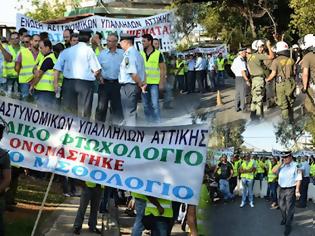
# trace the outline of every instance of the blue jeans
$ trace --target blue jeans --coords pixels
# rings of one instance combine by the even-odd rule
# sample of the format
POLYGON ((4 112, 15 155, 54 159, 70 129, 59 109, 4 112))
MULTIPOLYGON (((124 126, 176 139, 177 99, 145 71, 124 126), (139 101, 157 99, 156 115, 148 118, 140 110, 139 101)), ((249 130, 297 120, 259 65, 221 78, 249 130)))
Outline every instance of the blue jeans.
POLYGON ((224 197, 224 200, 226 200, 230 198, 233 198, 233 196, 230 192, 229 183, 229 181, 225 179, 220 179, 219 182, 219 186, 220 190, 222 193, 224 197))
POLYGON ((217 81, 216 83, 218 87, 223 87, 224 85, 225 75, 225 71, 218 71, 217 74, 217 78, 216 76, 217 81))
POLYGON ((169 225, 168 222, 161 220, 158 218, 156 218, 156 219, 153 225, 154 225, 151 231, 151 236, 167 236, 168 234, 168 229, 169 225))
POLYGON ((277 200, 277 191, 278 183, 276 182, 271 182, 270 184, 269 182, 270 190, 270 194, 272 201, 272 203, 278 203, 277 200))
POLYGON ((19 86, 21 94, 21 99, 24 100, 29 96, 29 92, 30 84, 28 83, 20 83, 19 86))
POLYGON ((152 122, 156 123, 160 122, 160 116, 159 97, 159 85, 157 84, 148 84, 147 87, 147 93, 141 93, 143 106, 144 108, 144 113, 145 117, 148 122, 152 122))
POLYGON ((141 236, 144 229, 143 222, 142 224, 142 219, 144 215, 146 205, 146 201, 142 199, 136 198, 135 197, 135 202, 136 216, 135 221, 133 227, 131 236, 141 236))
POLYGON ((243 191, 242 198, 242 202, 246 203, 247 193, 249 197, 249 201, 252 202, 253 202, 253 190, 252 185, 253 187, 253 181, 255 180, 246 179, 242 178, 243 191))

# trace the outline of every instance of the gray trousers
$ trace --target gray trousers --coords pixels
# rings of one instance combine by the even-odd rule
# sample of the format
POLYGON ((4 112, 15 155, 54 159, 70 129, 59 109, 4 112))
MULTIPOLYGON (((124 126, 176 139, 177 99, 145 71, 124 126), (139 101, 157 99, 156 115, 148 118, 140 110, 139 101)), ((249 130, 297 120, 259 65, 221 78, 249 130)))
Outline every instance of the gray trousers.
POLYGON ((139 89, 137 85, 135 84, 121 84, 120 93, 121 97, 121 101, 124 119, 125 125, 130 126, 134 126, 136 125, 136 121, 137 101, 137 96, 139 89))
POLYGON ((74 223, 74 228, 81 229, 83 223, 86 210, 89 203, 90 203, 90 213, 88 223, 90 229, 94 229, 96 227, 97 223, 97 215, 99 207, 102 191, 101 187, 98 184, 95 188, 90 188, 86 186, 84 187, 80 198, 80 203, 74 223))
POLYGON ((295 194, 295 187, 291 188, 281 188, 280 186, 279 191, 279 205, 282 216, 282 218, 286 223, 287 226, 291 225, 293 219, 295 208, 295 203, 296 199, 295 194))
POLYGON ((235 109, 236 111, 240 109, 240 110, 244 110, 245 109, 245 105, 246 89, 246 85, 245 81, 243 77, 238 77, 238 75, 235 79, 235 109))

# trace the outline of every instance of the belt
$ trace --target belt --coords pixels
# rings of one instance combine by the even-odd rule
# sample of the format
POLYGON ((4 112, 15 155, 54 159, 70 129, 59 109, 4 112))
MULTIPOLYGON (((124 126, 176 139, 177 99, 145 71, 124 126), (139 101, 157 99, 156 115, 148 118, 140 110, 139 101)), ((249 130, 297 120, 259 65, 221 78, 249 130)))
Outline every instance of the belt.
POLYGON ((297 187, 295 186, 291 186, 293 187, 279 187, 282 189, 292 189, 297 187))
POLYGON ((134 83, 121 83, 120 85, 122 86, 129 85, 137 85, 134 83))
POLYGON ((118 83, 118 79, 110 80, 112 79, 104 79, 103 78, 104 82, 114 83, 118 83))

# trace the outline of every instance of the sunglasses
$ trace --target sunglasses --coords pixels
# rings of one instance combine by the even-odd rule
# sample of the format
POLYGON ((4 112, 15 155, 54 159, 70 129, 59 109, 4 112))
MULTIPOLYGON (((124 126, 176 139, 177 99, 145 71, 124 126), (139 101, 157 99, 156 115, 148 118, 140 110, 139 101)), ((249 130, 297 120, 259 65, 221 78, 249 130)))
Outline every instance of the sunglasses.
POLYGON ((31 42, 29 41, 23 41, 24 44, 29 43, 31 42))

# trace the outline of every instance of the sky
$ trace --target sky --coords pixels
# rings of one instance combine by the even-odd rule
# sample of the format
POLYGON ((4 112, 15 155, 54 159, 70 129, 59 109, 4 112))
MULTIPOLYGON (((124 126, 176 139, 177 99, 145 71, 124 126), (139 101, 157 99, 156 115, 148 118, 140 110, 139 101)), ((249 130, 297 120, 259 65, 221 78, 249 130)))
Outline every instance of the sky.
POLYGON ((263 122, 259 124, 254 124, 256 125, 251 124, 247 125, 246 128, 245 132, 242 134, 244 138, 244 145, 249 148, 254 148, 256 152, 257 151, 261 151, 263 150, 268 151, 272 151, 272 149, 281 150, 285 150, 285 147, 280 144, 276 142, 276 139, 274 125, 280 121, 278 120, 272 120, 274 121, 263 122))
MULTIPOLYGON (((17 11, 15 8, 18 4, 18 0, 3 0, 2 2, 1 0, 0 15, 0 24, 5 24, 9 26, 16 26, 16 15, 17 11)), ((21 2, 23 2, 24 7, 27 6, 25 7, 29 6, 28 1, 29 0, 21 0, 21 2)), ((22 11, 21 13, 23 13, 22 11)))

